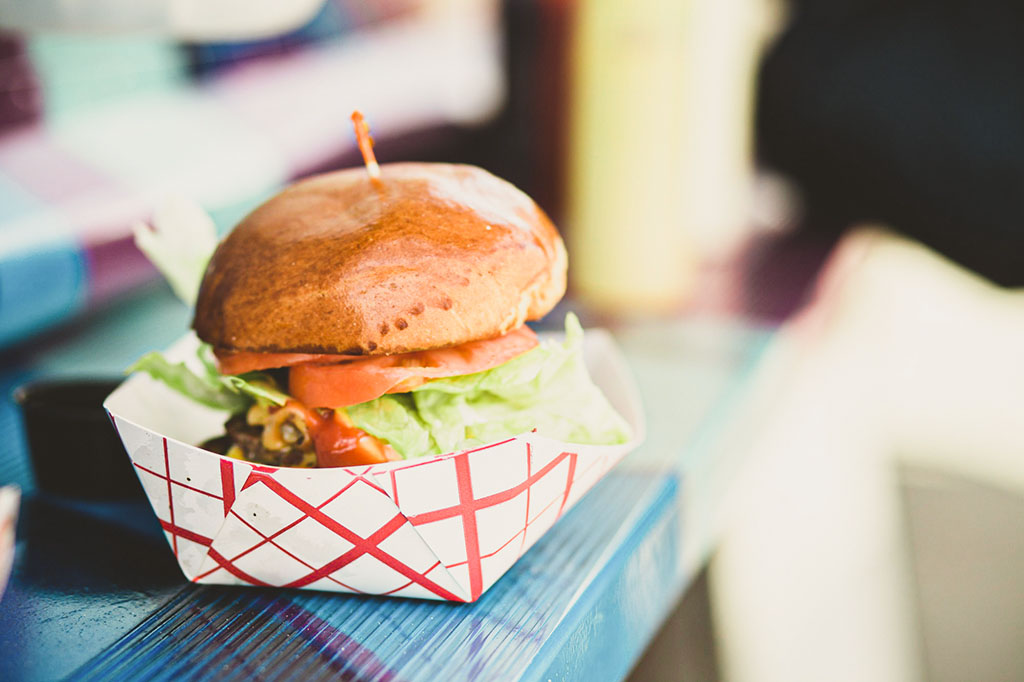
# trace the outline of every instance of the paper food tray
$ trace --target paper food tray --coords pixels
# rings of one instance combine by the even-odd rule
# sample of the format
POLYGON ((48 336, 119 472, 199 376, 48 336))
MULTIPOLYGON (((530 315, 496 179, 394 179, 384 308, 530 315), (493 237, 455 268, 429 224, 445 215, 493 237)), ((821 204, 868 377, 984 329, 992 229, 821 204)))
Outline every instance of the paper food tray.
MULTIPOLYGON (((643 439, 644 423, 635 386, 610 335, 603 330, 589 330, 584 341, 584 354, 591 376, 636 434, 629 444, 609 446, 571 444, 529 433, 469 450, 437 456, 371 465, 316 469, 287 468, 259 465, 214 454, 191 445, 222 433, 225 413, 200 406, 143 374, 132 376, 104 402, 185 576, 192 582, 299 588, 469 602, 476 600, 617 462, 643 439)), ((180 361, 195 357, 196 339, 190 334, 171 347, 167 357, 180 361)))
POLYGON ((13 563, 15 548, 15 530, 20 498, 20 490, 14 486, 0 487, 0 596, 2 596, 9 578, 13 563))

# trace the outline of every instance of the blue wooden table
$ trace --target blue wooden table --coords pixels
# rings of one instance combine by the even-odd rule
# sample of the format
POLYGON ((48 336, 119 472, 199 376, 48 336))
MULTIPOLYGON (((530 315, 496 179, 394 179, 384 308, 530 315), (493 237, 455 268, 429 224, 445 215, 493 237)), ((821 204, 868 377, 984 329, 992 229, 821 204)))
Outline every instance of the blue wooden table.
POLYGON ((708 444, 727 428, 729 417, 772 333, 735 322, 693 320, 636 322, 614 330, 640 386, 648 418, 648 440, 603 480, 475 604, 456 604, 293 591, 191 585, 181 576, 153 514, 144 500, 90 502, 65 498, 36 490, 16 407, 6 398, 16 385, 39 376, 112 376, 145 351, 167 345, 187 327, 188 314, 163 288, 154 288, 42 341, 5 354, 0 373, 0 443, 0 484, 16 482, 25 490, 13 577, 0 603, 0 680, 102 679, 313 679, 323 677, 352 680, 617 680, 627 674, 687 586, 701 559, 691 538, 709 533, 684 514, 686 497, 714 465, 708 444))

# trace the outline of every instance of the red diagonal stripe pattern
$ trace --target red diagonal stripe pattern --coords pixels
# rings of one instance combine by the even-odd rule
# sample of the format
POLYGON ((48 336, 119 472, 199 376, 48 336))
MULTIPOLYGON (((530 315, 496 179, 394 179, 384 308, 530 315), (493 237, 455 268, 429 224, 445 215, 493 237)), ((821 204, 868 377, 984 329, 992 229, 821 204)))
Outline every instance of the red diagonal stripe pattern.
POLYGON ((220 466, 221 482, 225 517, 228 514, 234 502, 235 497, 234 482, 234 471, 232 463, 225 458, 220 460, 220 466))
MULTIPOLYGON (((363 551, 433 593, 445 599, 459 601, 464 600, 395 559, 375 545, 370 543, 321 511, 311 506, 275 480, 264 482, 276 493, 294 506, 319 522, 325 527, 357 546, 361 547, 363 551)), ((377 536, 380 531, 371 536, 377 544, 404 524, 387 524, 387 534, 377 536)), ((354 560, 354 556, 349 561, 354 560)))
MULTIPOLYGON (((181 526, 177 523, 174 505, 173 492, 175 486, 208 497, 219 499, 223 499, 214 494, 183 482, 172 478, 170 474, 170 455, 168 439, 163 438, 162 443, 164 466, 164 472, 157 471, 144 466, 136 462, 132 462, 135 468, 166 482, 168 501, 168 512, 169 520, 158 518, 162 528, 170 535, 170 541, 174 554, 178 556, 178 537, 206 546, 211 545, 212 539, 181 526)), ((231 463, 226 461, 229 478, 231 474, 231 463)), ((230 489, 233 501, 233 485, 229 488, 225 484, 225 490, 230 489)), ((116 428, 116 421, 111 415, 111 422, 116 428)), ((223 461, 222 462, 222 477, 224 476, 223 461)))
POLYGON ((470 599, 474 601, 482 594, 482 571, 476 513, 476 504, 481 501, 473 499, 472 484, 469 462, 466 455, 455 458, 455 467, 460 503, 459 508, 462 516, 470 585, 470 599))
POLYGON ((209 547, 212 543, 212 539, 199 534, 184 528, 182 528, 164 520, 160 520, 161 527, 166 531, 172 534, 172 536, 179 537, 209 547))
MULTIPOLYGON (((409 520, 415 525, 423 524, 463 515, 468 504, 474 510, 496 505, 514 498, 545 476, 563 461, 570 457, 570 453, 563 452, 542 468, 517 485, 503 491, 477 499, 469 499, 465 502, 461 501, 462 487, 462 478, 459 479, 460 491, 460 503, 449 507, 410 516, 409 520)), ((463 458, 456 458, 456 468, 458 473, 460 460, 468 466, 468 461, 463 458)), ((464 475, 468 477, 468 467, 464 475)))
POLYGON ((558 517, 560 518, 564 511, 569 498, 574 479, 576 467, 577 459, 576 453, 562 453, 564 454, 568 454, 569 460, 569 465, 562 501, 558 513, 558 517))
POLYGON ((364 540, 360 539, 360 543, 347 552, 301 578, 285 585, 282 587, 302 587, 322 578, 342 568, 369 551, 400 528, 406 521, 405 517, 399 513, 383 526, 364 540))
POLYGON ((147 473, 176 486, 204 496, 220 500, 222 497, 209 492, 187 484, 174 479, 170 479, 163 473, 154 470, 137 463, 134 464, 136 469, 147 473))
MULTIPOLYGON (((269 536, 265 535, 240 515, 232 511, 233 516, 263 539, 250 549, 235 557, 231 562, 236 565, 238 558, 261 546, 268 543, 287 556, 311 570, 316 570, 314 566, 286 549, 273 539, 300 522, 307 517, 301 517, 281 530, 269 536)), ((351 592, 362 594, 362 591, 344 583, 329 575, 323 575, 330 581, 351 592)), ((327 504, 331 500, 327 500, 321 507, 327 504)), ((342 491, 331 498, 337 497, 342 491)))
MULTIPOLYGON (((480 556, 481 559, 488 559, 498 554, 514 541, 522 536, 522 543, 519 550, 518 556, 521 556, 525 548, 527 530, 548 510, 552 508, 555 504, 559 504, 559 509, 556 519, 564 512, 566 498, 564 494, 552 500, 534 514, 532 518, 529 516, 530 508, 530 502, 529 497, 531 488, 527 488, 527 520, 522 529, 495 550, 486 554, 480 556)), ((459 566, 466 565, 469 561, 462 561, 451 564, 446 564, 446 568, 454 568, 459 566)), ((594 467, 597 463, 595 462, 582 471, 581 476, 594 467)))
MULTIPOLYGON (((493 580, 494 568, 502 571, 535 540, 527 538, 529 529, 541 518, 546 528, 568 508, 574 485, 599 463, 590 461, 580 472, 577 453, 560 452, 539 469, 535 468, 530 442, 508 451, 508 457, 523 458, 525 478, 504 489, 478 497, 472 473, 481 461, 473 454, 512 442, 508 440, 447 456, 419 461, 398 467, 362 467, 342 470, 351 480, 339 482, 337 489, 316 506, 304 500, 303 483, 286 476, 276 479, 281 469, 222 459, 211 469, 220 489, 211 492, 209 482, 201 485, 209 490, 172 479, 170 469, 181 470, 175 457, 193 457, 200 453, 169 448, 166 437, 163 441, 163 467, 135 463, 136 468, 167 483, 169 520, 160 519, 177 555, 179 538, 204 546, 211 561, 194 580, 201 581, 222 569, 244 584, 303 588, 327 580, 348 591, 362 593, 364 584, 347 585, 344 568, 364 555, 371 557, 406 579, 373 589, 392 595, 415 585, 440 598, 453 601, 475 601, 485 589, 485 580, 493 580), (459 503, 405 517, 401 512, 379 519, 384 522, 372 532, 356 532, 343 520, 337 520, 325 506, 358 485, 352 505, 371 489, 397 505, 403 478, 395 472, 417 467, 439 465, 445 462, 459 503), (415 555, 419 571, 380 546, 408 522, 416 526, 454 518, 461 520, 461 539, 466 551, 464 557, 449 565, 435 559, 428 565, 422 554, 415 555), (224 511, 257 535, 250 542, 237 535, 229 544, 213 546, 218 540, 180 525, 172 493, 179 488, 222 502, 224 511), (247 505, 269 494, 297 510, 301 516, 279 528, 264 532, 233 509, 242 491, 263 484, 256 498, 245 497, 247 505), (347 542, 335 556, 312 561, 298 547, 277 541, 277 537, 308 519, 347 542), (287 576, 285 584, 278 584, 279 578, 269 578, 258 562, 238 562, 267 544, 300 573, 287 576), (459 567, 465 564, 468 596, 462 598, 428 577, 432 571, 459 567), (502 537, 480 537, 485 532, 493 534, 491 523, 503 523, 501 513, 491 514, 481 527, 480 510, 504 505, 515 500, 515 515, 523 520, 502 533, 502 537), (543 501, 531 494, 533 486, 546 478, 548 491, 543 501), (236 488, 236 466, 243 466, 248 474, 240 488, 236 488), (549 493, 555 475, 561 488, 553 500, 549 493), (231 542, 244 543, 226 551, 231 542), (565 462, 565 473, 554 471, 565 462), (525 493, 525 514, 521 499, 515 499, 525 493), (481 542, 489 546, 484 555, 481 542)), ((373 519, 385 508, 375 508, 373 519)))
MULTIPOLYGON (((282 586, 287 587, 304 587, 338 570, 363 555, 369 555, 421 587, 444 599, 456 601, 466 601, 461 598, 393 557, 378 546, 382 542, 406 523, 405 516, 398 514, 367 538, 363 538, 331 517, 319 508, 310 504, 274 478, 271 467, 253 467, 242 489, 261 483, 276 495, 296 508, 306 517, 311 518, 327 529, 351 543, 354 547, 322 567, 302 577, 282 586)), ((237 568, 226 558, 220 555, 214 557, 211 551, 211 557, 227 570, 227 564, 232 566, 232 574, 253 584, 262 584, 241 577, 237 568)), ((361 476, 355 476, 349 485, 359 482, 367 483, 361 476)), ((375 490, 380 491, 379 486, 372 486, 375 490)))
MULTIPOLYGON (((172 489, 172 483, 170 474, 169 453, 168 442, 166 438, 163 438, 163 449, 167 488, 168 503, 170 522, 171 527, 176 527, 175 522, 174 503, 172 489)), ((173 532, 171 536, 173 552, 177 558, 178 555, 177 534, 173 532)))
POLYGON ((208 552, 208 556, 216 562, 219 566, 238 579, 253 585, 266 587, 271 585, 243 571, 236 566, 211 547, 208 552))
MULTIPOLYGON (((575 478, 577 457, 576 453, 563 452, 532 474, 530 467, 531 451, 527 444, 525 451, 528 478, 518 484, 500 492, 478 498, 474 498, 469 456, 471 450, 454 457, 454 462, 459 498, 459 503, 445 508, 410 516, 409 521, 417 526, 455 517, 461 517, 463 530, 470 589, 470 600, 475 601, 483 592, 482 559, 493 557, 522 533, 524 547, 529 524, 529 495, 533 485, 548 475, 564 461, 568 460, 567 476, 556 519, 561 516, 567 504, 575 478), (523 528, 494 552, 481 556, 479 532, 476 514, 479 510, 502 504, 520 495, 525 491, 527 495, 526 518, 523 528)), ((462 563, 446 566, 451 568, 462 563)))
MULTIPOLYGON (((270 535, 262 534, 238 514, 232 514, 238 519, 261 536, 262 540, 243 551, 225 560, 234 563, 269 542, 273 544, 283 551, 281 547, 273 542, 276 538, 305 520, 309 516, 303 515, 270 535)), ((319 505, 318 509, 322 508, 340 496, 356 483, 355 478, 319 505)), ((215 567, 193 578, 193 582, 198 582, 219 569, 215 567)))
MULTIPOLYGON (((527 533, 530 522, 530 511, 531 495, 532 485, 526 490, 526 505, 524 525, 521 532, 522 536, 522 542, 519 551, 520 557, 525 550, 525 545, 528 533, 527 533)), ((531 477, 532 457, 531 445, 527 442, 526 449, 527 480, 531 477)))

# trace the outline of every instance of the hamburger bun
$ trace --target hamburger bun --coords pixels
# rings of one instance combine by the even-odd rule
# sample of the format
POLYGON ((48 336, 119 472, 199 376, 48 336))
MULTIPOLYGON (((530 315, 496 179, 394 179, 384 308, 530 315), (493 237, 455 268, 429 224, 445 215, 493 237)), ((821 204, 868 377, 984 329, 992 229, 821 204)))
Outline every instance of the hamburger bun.
POLYGON ((548 217, 525 193, 482 169, 466 165, 401 163, 382 165, 380 180, 372 180, 361 167, 316 176, 296 183, 254 210, 220 243, 207 268, 197 300, 194 327, 200 339, 220 349, 239 351, 386 355, 439 348, 499 336, 547 313, 565 293, 567 259, 563 242, 548 217))

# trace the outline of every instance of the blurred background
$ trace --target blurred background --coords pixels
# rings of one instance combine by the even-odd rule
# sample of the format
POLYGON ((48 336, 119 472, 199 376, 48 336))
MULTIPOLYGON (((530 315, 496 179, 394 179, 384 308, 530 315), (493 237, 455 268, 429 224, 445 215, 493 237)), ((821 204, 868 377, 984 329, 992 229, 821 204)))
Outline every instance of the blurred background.
POLYGON ((148 2, 127 11, 116 2, 34 3, 3 0, 0 197, 4 259, 0 342, 8 346, 155 278, 128 240, 132 222, 148 219, 158 198, 175 191, 197 199, 224 231, 259 200, 292 179, 357 161, 346 114, 361 107, 372 122, 381 160, 443 160, 478 164, 515 183, 536 199, 564 230, 574 255, 573 284, 585 302, 604 312, 673 314, 706 305, 756 312, 776 321, 791 312, 824 253, 843 230, 864 221, 888 224, 1001 285, 1020 285, 1024 276, 1022 177, 1024 96, 1013 75, 1024 57, 1018 38, 1022 10, 1012 3, 876 3, 860 0, 813 3, 754 0, 606 3, 477 0, 306 1, 281 8, 265 2, 241 12, 232 3, 148 2), (791 247, 770 288, 759 287, 767 241, 791 247), (740 262, 751 281, 742 292, 713 287, 713 271, 740 262))
MULTIPOLYGON (((347 116, 358 107, 371 122, 379 161, 424 160, 475 163, 513 182, 535 198, 561 228, 570 248, 570 304, 592 322, 619 328, 634 322, 714 319, 779 333, 723 451, 752 463, 734 475, 739 491, 712 505, 725 540, 704 551, 710 564, 635 673, 636 679, 1024 679, 1024 474, 1024 306, 1024 190, 1024 7, 1009 0, 674 0, 310 0, 296 3, 166 0, 77 2, 0 0, 0 342, 4 397, 29 376, 26 357, 82 330, 98 315, 135 316, 133 303, 166 287, 133 243, 132 230, 169 193, 198 200, 223 233, 264 198, 295 178, 360 162, 347 116), (838 547, 815 534, 846 537, 838 547)), ((189 317, 167 294, 168 326, 104 342, 105 350, 162 346, 182 332, 189 317)), ((26 447, 12 402, 0 406, 0 426, 19 450, 26 447)), ((33 486, 25 458, 9 457, 0 482, 33 486)), ((86 356, 95 368, 106 368, 99 349, 86 356)))

